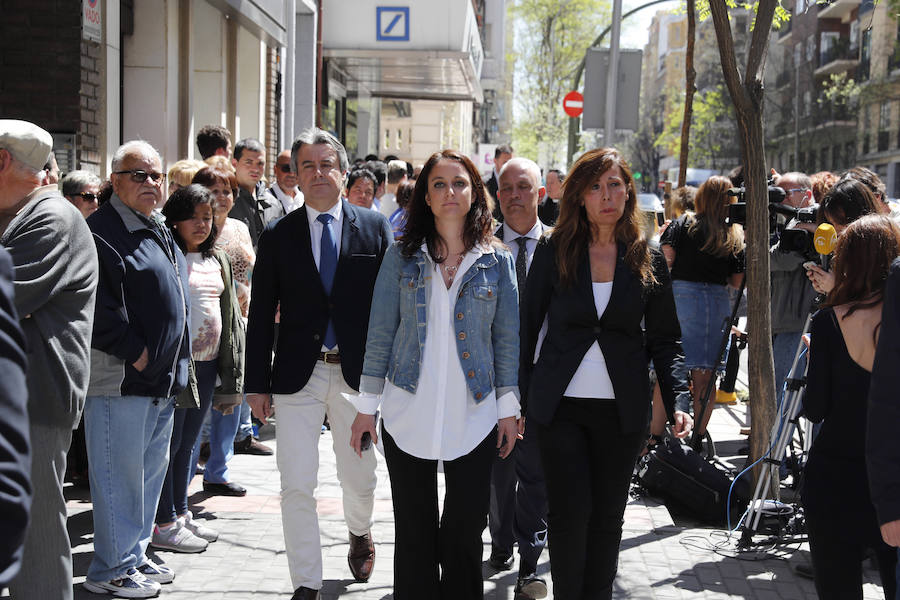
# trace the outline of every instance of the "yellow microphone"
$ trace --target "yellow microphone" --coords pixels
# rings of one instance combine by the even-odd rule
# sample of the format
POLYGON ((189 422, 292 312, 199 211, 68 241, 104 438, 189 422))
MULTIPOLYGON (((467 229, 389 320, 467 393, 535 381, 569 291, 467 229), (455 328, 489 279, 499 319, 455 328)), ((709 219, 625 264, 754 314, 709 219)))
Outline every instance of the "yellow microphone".
POLYGON ((820 256, 823 269, 828 270, 829 257, 833 252, 836 245, 837 234, 833 226, 828 223, 822 223, 817 228, 814 235, 813 240, 815 250, 820 256))

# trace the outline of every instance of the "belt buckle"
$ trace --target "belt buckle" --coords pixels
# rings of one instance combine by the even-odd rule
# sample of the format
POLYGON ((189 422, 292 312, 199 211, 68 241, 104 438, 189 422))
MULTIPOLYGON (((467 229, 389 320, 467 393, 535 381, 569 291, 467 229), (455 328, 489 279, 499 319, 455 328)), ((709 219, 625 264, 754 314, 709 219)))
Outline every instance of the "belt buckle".
POLYGON ((331 350, 322 353, 322 359, 324 363, 331 364, 338 364, 340 360, 340 355, 339 351, 331 350), (329 357, 334 357, 330 360, 329 357))

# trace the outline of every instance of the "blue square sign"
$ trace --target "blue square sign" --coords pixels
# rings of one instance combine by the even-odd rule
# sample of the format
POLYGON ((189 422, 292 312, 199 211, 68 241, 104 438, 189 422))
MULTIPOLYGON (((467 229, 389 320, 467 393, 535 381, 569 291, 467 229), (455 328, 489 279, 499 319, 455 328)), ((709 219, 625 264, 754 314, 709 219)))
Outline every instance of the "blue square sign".
POLYGON ((376 37, 377 41, 409 41, 410 37, 409 30, 409 7, 392 7, 382 6, 376 8, 376 37))

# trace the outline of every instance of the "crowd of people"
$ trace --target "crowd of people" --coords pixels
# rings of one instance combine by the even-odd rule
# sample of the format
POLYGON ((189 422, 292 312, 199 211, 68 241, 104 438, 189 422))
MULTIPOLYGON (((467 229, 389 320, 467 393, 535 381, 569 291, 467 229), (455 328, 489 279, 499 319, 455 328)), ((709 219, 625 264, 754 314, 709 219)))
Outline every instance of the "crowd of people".
MULTIPOLYGON (((625 507, 636 458, 661 439, 667 420, 676 439, 707 426, 699 411, 724 359, 718 351, 722 325, 743 282, 745 242, 742 228, 728 215, 741 174, 711 177, 696 190, 680 189, 668 200, 684 213, 661 227, 642 214, 628 160, 612 147, 586 151, 567 172, 548 170, 500 145, 486 181, 469 158, 453 150, 436 151, 419 169, 395 157, 350 160, 342 144, 326 131, 310 128, 276 157, 272 186, 265 183, 266 148, 252 137, 233 142, 226 128, 205 126, 195 140, 203 160, 180 160, 164 173, 162 156, 146 141, 129 141, 115 151, 106 183, 86 171, 53 172, 51 135, 33 123, 0 120, 0 363, 0 583, 15 598, 72 598, 72 570, 63 487, 68 455, 74 477, 87 477, 93 502, 94 550, 84 589, 129 598, 153 597, 177 574, 148 557, 147 549, 201 553, 219 534, 190 511, 188 485, 201 472, 206 494, 246 495, 228 468, 234 453, 272 455, 256 431, 274 415, 284 536, 294 600, 317 599, 324 572, 315 497, 320 433, 330 427, 349 541, 348 566, 355 581, 369 581, 377 552, 372 534, 377 446, 386 458, 395 512, 394 598, 482 598, 482 530, 491 531, 490 567, 511 570, 518 546, 517 598, 544 598, 549 588, 536 569, 542 550, 549 546, 555 598, 612 598, 625 507), (440 470, 447 485, 442 507, 436 481, 440 470)), ((804 338, 811 331, 806 415, 822 425, 812 446, 803 490, 817 590, 822 598, 860 597, 863 550, 871 547, 877 555, 886 597, 894 598, 899 524, 897 451, 886 442, 896 421, 897 325, 900 237, 895 211, 875 173, 858 167, 840 175, 773 174, 788 212, 818 206, 813 219, 791 218, 777 224, 770 239, 774 363, 779 391, 804 338), (786 247, 781 239, 824 222, 832 224, 839 238, 830 270, 812 263, 809 248, 786 247), (817 292, 825 301, 806 329, 817 292), (836 526, 851 504, 854 519, 836 526)))

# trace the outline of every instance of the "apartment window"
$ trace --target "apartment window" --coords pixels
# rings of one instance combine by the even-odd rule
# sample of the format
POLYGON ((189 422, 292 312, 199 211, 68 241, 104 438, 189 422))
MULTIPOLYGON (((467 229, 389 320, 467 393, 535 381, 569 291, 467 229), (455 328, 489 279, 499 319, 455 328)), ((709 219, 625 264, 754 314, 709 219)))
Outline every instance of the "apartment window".
POLYGON ((845 147, 844 164, 839 166, 847 166, 851 165, 856 162, 856 146, 855 142, 848 142, 845 147))
POLYGON ((809 90, 806 90, 803 95, 803 104, 804 116, 810 115, 812 102, 811 99, 811 94, 809 90))
POLYGON ((890 128, 890 109, 891 103, 888 101, 883 101, 880 107, 879 122, 879 130, 886 130, 890 128))

